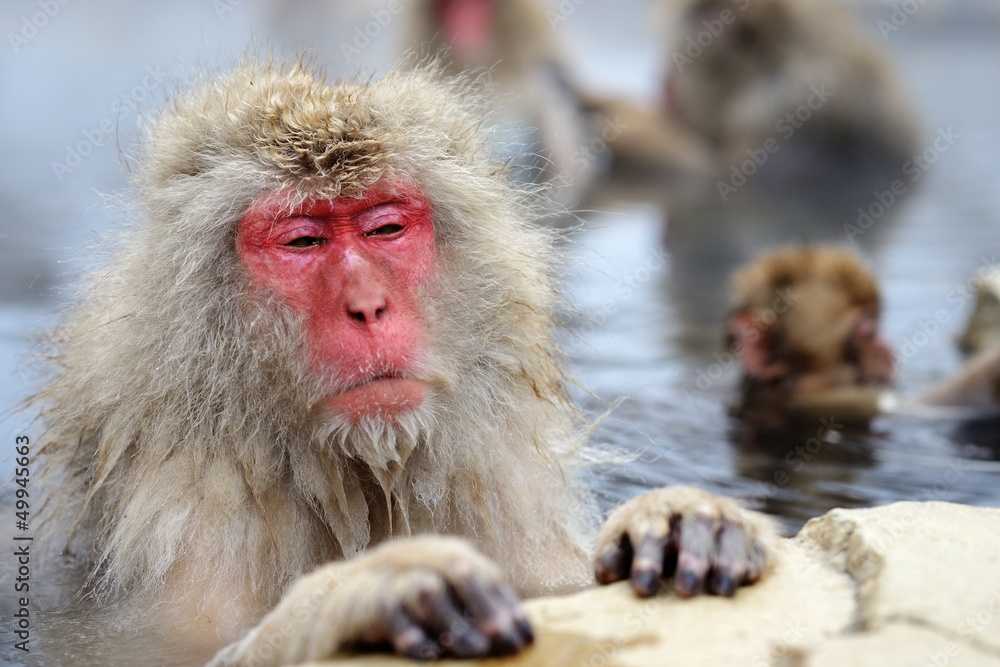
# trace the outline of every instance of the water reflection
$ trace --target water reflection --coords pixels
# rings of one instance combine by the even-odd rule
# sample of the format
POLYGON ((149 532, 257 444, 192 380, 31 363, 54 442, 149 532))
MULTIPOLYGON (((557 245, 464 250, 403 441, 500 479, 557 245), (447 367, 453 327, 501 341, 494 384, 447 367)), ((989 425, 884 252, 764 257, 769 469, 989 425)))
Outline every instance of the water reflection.
POLYGON ((830 418, 822 418, 813 423, 801 423, 776 427, 747 420, 733 420, 730 437, 737 454, 737 474, 759 482, 758 490, 749 500, 765 512, 800 521, 822 512, 829 506, 858 506, 859 499, 848 494, 830 495, 822 490, 834 483, 843 488, 857 483, 857 470, 875 467, 879 435, 865 428, 851 427, 830 418), (794 515, 788 516, 787 507, 796 507, 794 515))

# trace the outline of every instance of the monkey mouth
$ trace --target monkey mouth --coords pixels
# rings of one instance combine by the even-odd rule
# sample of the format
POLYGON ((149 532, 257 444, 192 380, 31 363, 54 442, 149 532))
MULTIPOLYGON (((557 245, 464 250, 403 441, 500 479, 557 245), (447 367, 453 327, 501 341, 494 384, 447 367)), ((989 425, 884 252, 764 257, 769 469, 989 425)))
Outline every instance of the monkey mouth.
POLYGON ((328 404, 333 411, 353 423, 357 423, 366 418, 395 422, 397 418, 420 407, 424 403, 426 385, 422 380, 393 374, 387 374, 369 378, 340 390, 330 400, 328 404))

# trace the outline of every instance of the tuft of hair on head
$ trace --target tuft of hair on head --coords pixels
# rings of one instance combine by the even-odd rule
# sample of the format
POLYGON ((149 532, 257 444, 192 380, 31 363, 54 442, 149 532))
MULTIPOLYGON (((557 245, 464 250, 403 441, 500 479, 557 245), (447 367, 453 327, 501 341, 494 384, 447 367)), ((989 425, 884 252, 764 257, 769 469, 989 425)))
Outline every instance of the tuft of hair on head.
POLYGON ((858 314, 877 319, 880 313, 880 297, 877 283, 869 268, 857 255, 844 248, 827 246, 788 246, 767 253, 736 272, 729 283, 733 317, 744 317, 767 332, 772 345, 779 345, 783 355, 803 370, 817 371, 834 368, 841 364, 844 346, 858 314))
POLYGON ((780 290, 803 291, 828 290, 842 294, 850 305, 878 311, 880 300, 878 285, 870 269, 854 252, 838 247, 806 246, 788 246, 768 252, 734 273, 730 283, 730 302, 735 310, 750 310, 769 307, 780 290))

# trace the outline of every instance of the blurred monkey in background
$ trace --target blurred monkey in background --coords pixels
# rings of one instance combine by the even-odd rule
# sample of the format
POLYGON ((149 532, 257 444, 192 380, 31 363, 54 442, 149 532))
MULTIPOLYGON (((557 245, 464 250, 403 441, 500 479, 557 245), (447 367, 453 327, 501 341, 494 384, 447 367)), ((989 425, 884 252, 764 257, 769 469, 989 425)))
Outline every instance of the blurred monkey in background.
POLYGON ((543 7, 535 0, 415 0, 410 9, 412 30, 411 44, 419 51, 441 56, 446 71, 455 74, 468 72, 487 73, 497 90, 495 117, 511 152, 509 157, 526 170, 528 180, 552 183, 557 200, 569 204, 576 203, 608 158, 607 154, 586 160, 582 151, 599 130, 600 120, 582 110, 562 48, 546 19, 543 7))
POLYGON ((785 247, 764 254, 734 273, 731 280, 731 311, 727 327, 729 348, 741 362, 743 376, 735 414, 764 422, 774 423, 827 417, 862 425, 879 413, 896 413, 920 417, 965 419, 994 416, 1000 412, 1000 345, 989 345, 971 357, 961 369, 920 396, 896 396, 891 390, 895 372, 894 354, 879 332, 880 292, 873 274, 853 252, 833 246, 785 247))
POLYGON ((649 171, 658 176, 683 176, 708 172, 708 159, 703 147, 688 134, 671 126, 655 111, 630 100, 597 94, 584 89, 575 77, 563 47, 547 17, 544 3, 539 0, 416 0, 412 5, 412 46, 418 51, 441 55, 445 68, 452 73, 473 71, 486 72, 500 94, 495 115, 505 125, 522 132, 525 126, 536 128, 532 136, 511 135, 515 159, 535 173, 532 180, 554 184, 554 195, 562 203, 575 203, 588 194, 588 186, 609 170, 626 170, 632 176, 649 171), (537 155, 524 162, 524 149, 537 155))
POLYGON ((863 31, 847 8, 829 0, 667 0, 669 61, 665 95, 668 116, 712 145, 725 163, 745 159, 751 150, 764 157, 757 162, 791 160, 792 173, 819 157, 842 167, 896 173, 917 148, 918 123, 885 56, 863 31))
POLYGON ((877 283, 868 268, 852 253, 838 248, 818 247, 787 247, 766 254, 737 271, 731 279, 731 312, 728 325, 728 342, 744 368, 737 414, 762 419, 834 417, 862 423, 877 414, 893 377, 893 355, 879 334, 880 298, 877 283))

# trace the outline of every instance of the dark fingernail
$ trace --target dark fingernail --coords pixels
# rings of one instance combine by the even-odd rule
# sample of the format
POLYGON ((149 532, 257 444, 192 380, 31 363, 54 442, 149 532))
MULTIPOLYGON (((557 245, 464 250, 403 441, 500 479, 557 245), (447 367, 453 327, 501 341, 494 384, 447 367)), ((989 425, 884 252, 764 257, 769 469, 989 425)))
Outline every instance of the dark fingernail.
POLYGON ((535 638, 533 630, 529 621, 525 618, 519 618, 515 620, 515 627, 524 640, 526 645, 529 645, 533 643, 535 638))
POLYGON ((599 558, 595 566, 595 578, 599 585, 606 585, 623 579, 628 576, 628 569, 631 563, 631 559, 626 557, 624 550, 620 548, 616 548, 606 553, 599 558))
POLYGON ((493 655, 506 656, 512 655, 520 651, 527 643, 513 632, 508 633, 503 633, 495 636, 493 640, 493 655))
POLYGON ((452 650, 455 656, 459 658, 471 658, 480 657, 488 654, 490 643, 489 639, 483 634, 477 630, 470 627, 460 634, 456 635, 454 641, 454 645, 452 650))
POLYGON ((690 597, 700 592, 702 587, 702 580, 699 575, 693 572, 685 570, 681 570, 675 577, 675 591, 682 597, 690 597))
POLYGON ((632 586, 637 595, 641 597, 650 597, 656 593, 659 587, 660 574, 652 570, 639 570, 633 572, 631 579, 632 586))
POLYGON ((711 592, 717 595, 728 597, 733 596, 737 589, 737 582, 727 571, 715 571, 711 577, 710 588, 711 592))
POLYGON ((438 645, 433 642, 428 640, 415 645, 411 648, 406 650, 405 655, 411 659, 422 660, 434 660, 441 656, 441 651, 438 645))
POLYGON ((598 566, 595 570, 595 580, 600 585, 608 585, 620 581, 623 577, 618 573, 616 571, 598 566))

